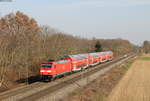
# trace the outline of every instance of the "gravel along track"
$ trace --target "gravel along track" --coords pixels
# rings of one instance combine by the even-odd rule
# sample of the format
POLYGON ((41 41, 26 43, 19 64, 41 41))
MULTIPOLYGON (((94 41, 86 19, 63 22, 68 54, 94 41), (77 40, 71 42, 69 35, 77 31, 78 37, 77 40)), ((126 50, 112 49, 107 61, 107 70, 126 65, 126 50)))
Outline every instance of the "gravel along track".
MULTIPOLYGON (((127 72, 126 74, 115 88, 113 89, 108 98, 108 101, 150 101, 150 60, 145 60, 139 59, 140 60, 136 60, 131 67, 127 72)), ((150 59, 150 55, 149 58, 150 59)))
MULTIPOLYGON (((94 78, 97 76, 93 77, 90 77, 89 75, 93 74, 94 75, 98 75, 98 73, 94 73, 100 70, 103 72, 109 71, 107 70, 106 66, 107 67, 111 67, 109 66, 110 64, 112 69, 112 65, 111 64, 115 65, 114 63, 119 61, 121 62, 120 60, 124 61, 123 59, 126 57, 121 57, 116 59, 115 59, 112 61, 99 65, 95 66, 94 68, 90 68, 82 72, 75 73, 71 75, 67 76, 64 78, 58 79, 52 82, 48 83, 39 82, 31 84, 31 85, 24 86, 13 89, 9 91, 4 92, 0 94, 0 101, 33 101, 45 97, 50 94, 56 94, 52 92, 56 92, 60 90, 58 89, 62 90, 60 89, 67 87, 65 86, 70 87, 69 89, 71 91, 76 87, 71 87, 72 86, 77 86, 76 88, 84 85, 91 81, 93 79, 88 79, 90 78, 94 78), (78 82, 82 82, 81 81, 86 83, 81 84, 78 82), (81 79, 81 78, 85 80, 78 81, 81 79), (87 78, 86 78, 87 76, 89 77, 87 78), (106 68, 106 69, 102 69, 105 68, 106 68), (70 85, 68 86, 66 85, 70 85)), ((60 97, 57 97, 60 99, 65 92, 63 91, 60 97)), ((66 91, 68 91, 68 88, 67 89, 66 91)), ((40 100, 43 101, 43 100, 44 99, 40 100)), ((103 74, 105 73, 101 73, 103 74)), ((55 99, 55 96, 54 97, 55 99)))
POLYGON ((103 69, 98 67, 101 67, 99 66, 95 66, 98 68, 96 68, 91 71, 85 73, 81 75, 80 75, 68 80, 54 86, 52 86, 46 89, 32 95, 31 95, 19 100, 20 101, 58 101, 62 99, 74 90, 74 89, 85 86, 86 85, 94 80, 101 75, 105 74, 107 72, 118 65, 119 65, 126 61, 130 58, 136 55, 132 55, 130 56, 125 58, 125 57, 117 59, 117 60, 111 62, 111 66, 109 63, 107 65, 103 65, 103 69))

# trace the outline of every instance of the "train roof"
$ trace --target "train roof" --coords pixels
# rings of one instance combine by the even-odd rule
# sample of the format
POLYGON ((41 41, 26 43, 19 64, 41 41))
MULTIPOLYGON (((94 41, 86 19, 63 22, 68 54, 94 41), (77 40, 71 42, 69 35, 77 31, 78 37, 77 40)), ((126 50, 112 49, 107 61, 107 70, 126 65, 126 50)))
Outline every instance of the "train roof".
POLYGON ((112 54, 114 53, 111 51, 106 51, 102 52, 98 52, 98 54, 101 54, 104 55, 109 53, 112 54))
POLYGON ((68 60, 57 60, 56 63, 63 63, 70 62, 68 60))
POLYGON ((76 58, 78 60, 84 59, 88 57, 86 56, 98 57, 98 54, 105 55, 109 53, 112 54, 114 53, 111 51, 103 51, 105 52, 101 52, 89 53, 83 54, 71 55, 65 56, 63 57, 76 58))
POLYGON ((96 57, 98 57, 98 54, 96 53, 89 53, 89 56, 96 57))
POLYGON ((63 57, 75 58, 75 59, 80 60, 85 59, 85 57, 83 56, 80 55, 82 54, 79 54, 75 55, 71 55, 65 56, 63 57))

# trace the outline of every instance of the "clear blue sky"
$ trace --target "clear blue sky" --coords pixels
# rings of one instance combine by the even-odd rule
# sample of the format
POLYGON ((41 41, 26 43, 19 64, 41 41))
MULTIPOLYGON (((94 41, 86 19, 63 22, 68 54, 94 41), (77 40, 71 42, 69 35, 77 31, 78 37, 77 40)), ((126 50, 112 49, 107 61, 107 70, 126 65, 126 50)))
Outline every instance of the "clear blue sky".
POLYGON ((16 12, 17 10, 21 11, 34 18, 38 21, 39 24, 43 25, 45 24, 63 31, 73 35, 91 38, 93 37, 102 38, 120 38, 127 39, 134 43, 134 44, 138 44, 140 45, 145 40, 150 40, 150 0, 11 0, 14 2, 0 2, 0 16, 2 16, 11 12, 16 12))

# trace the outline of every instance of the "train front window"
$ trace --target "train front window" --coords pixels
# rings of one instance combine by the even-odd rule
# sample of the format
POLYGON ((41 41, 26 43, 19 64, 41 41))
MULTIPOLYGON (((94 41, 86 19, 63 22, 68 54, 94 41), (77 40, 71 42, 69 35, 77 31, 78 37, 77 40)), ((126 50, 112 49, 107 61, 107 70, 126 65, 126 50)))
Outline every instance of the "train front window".
POLYGON ((51 68, 52 66, 52 64, 48 63, 50 64, 42 64, 42 68, 51 68))

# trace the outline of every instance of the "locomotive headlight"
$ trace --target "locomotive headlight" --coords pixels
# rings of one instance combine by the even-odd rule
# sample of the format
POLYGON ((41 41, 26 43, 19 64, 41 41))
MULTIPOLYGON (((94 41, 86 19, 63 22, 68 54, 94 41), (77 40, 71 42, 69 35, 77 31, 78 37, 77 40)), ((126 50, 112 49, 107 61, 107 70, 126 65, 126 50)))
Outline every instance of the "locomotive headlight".
POLYGON ((42 70, 39 72, 53 72, 50 70, 42 70))
POLYGON ((46 72, 51 72, 51 70, 47 70, 46 72))
POLYGON ((45 70, 41 70, 40 72, 45 72, 45 70))

